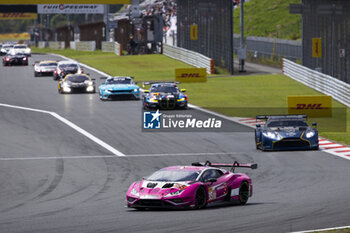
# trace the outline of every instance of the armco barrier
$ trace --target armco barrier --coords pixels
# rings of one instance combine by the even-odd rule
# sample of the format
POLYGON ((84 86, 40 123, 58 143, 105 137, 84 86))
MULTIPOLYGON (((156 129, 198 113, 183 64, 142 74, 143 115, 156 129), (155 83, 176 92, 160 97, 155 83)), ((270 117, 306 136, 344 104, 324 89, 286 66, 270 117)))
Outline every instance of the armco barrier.
POLYGON ((199 53, 181 48, 164 44, 163 45, 163 54, 174 59, 176 59, 199 68, 206 68, 207 72, 207 73, 212 74, 214 73, 214 60, 203 55, 199 53))
POLYGON ((336 100, 350 108, 350 85, 333 77, 316 71, 293 62, 287 59, 283 59, 283 63, 282 72, 286 75, 297 81, 302 83, 324 94, 332 96, 336 100))
POLYGON ((122 44, 117 43, 119 42, 114 42, 114 51, 116 55, 121 56, 122 56, 122 44))
POLYGON ((65 42, 63 41, 49 41, 48 43, 48 47, 52 49, 65 49, 65 42))
POLYGON ((74 41, 73 44, 71 40, 70 45, 71 49, 73 49, 83 51, 95 51, 96 49, 96 42, 94 41, 74 41))
POLYGON ((109 42, 103 41, 101 44, 101 48, 102 52, 114 52, 115 50, 115 43, 113 42, 109 42))

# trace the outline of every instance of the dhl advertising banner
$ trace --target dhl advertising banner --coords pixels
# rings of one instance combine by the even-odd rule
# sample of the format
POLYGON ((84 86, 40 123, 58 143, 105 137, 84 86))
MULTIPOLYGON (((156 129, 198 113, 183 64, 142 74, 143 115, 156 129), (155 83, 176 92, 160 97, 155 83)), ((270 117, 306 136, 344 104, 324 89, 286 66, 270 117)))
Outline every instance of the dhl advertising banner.
POLYGON ((41 4, 97 4, 131 4, 131 0, 84 0, 29 0, 0 0, 0 4, 34 4, 32 5, 41 4))
POLYGON ((37 19, 38 15, 35 13, 19 13, 15 12, 13 13, 0 13, 0 20, 14 20, 18 19, 25 20, 33 20, 37 19))
POLYGON ((175 80, 179 82, 206 82, 207 80, 207 76, 206 69, 204 68, 178 68, 180 69, 175 69, 175 80))
POLYGON ((288 96, 287 98, 288 110, 288 114, 292 115, 299 114, 305 114, 309 117, 332 117, 332 97, 330 96, 288 96))

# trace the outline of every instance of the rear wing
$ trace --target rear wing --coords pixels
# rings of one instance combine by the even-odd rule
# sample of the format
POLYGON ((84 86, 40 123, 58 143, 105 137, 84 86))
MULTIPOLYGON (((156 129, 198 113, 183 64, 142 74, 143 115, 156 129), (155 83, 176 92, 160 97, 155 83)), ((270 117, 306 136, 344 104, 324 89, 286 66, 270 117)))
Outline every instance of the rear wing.
POLYGON ((258 165, 256 163, 252 164, 248 163, 240 163, 236 161, 233 163, 212 163, 209 161, 204 162, 206 163, 200 162, 192 163, 192 166, 200 166, 217 167, 230 167, 233 172, 236 167, 245 168, 257 169, 258 165))
POLYGON ((146 81, 142 83, 144 84, 142 85, 150 85, 160 83, 171 83, 180 84, 180 82, 176 81, 177 82, 171 81, 146 81))
POLYGON ((259 115, 255 117, 257 118, 255 119, 260 120, 266 120, 271 118, 272 119, 287 119, 294 118, 292 119, 298 118, 307 119, 307 115, 259 115))

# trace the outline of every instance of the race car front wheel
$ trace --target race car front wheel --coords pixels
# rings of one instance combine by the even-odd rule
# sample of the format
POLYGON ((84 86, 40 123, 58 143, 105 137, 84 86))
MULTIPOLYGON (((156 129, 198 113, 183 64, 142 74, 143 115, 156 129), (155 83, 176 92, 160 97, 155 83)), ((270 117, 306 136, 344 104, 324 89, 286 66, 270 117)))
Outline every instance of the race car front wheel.
POLYGON ((250 194, 250 192, 249 187, 250 187, 248 182, 244 181, 241 184, 240 188, 239 189, 239 203, 242 205, 246 204, 249 198, 250 194))
POLYGON ((205 207, 207 204, 207 195, 205 189, 203 187, 199 187, 197 190, 196 194, 195 195, 195 209, 200 209, 205 208, 205 207))

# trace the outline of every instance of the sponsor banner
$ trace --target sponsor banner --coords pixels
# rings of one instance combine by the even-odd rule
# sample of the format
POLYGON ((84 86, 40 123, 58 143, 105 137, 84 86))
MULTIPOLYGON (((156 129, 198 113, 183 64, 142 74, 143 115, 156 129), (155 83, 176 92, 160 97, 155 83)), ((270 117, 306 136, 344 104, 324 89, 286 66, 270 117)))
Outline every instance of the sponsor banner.
POLYGON ((37 19, 37 14, 35 13, 19 13, 15 12, 13 13, 0 13, 0 20, 13 20, 17 19, 26 20, 33 20, 37 19))
POLYGON ((42 5, 38 5, 38 13, 41 14, 103 14, 104 12, 104 5, 98 4, 40 4, 42 5))
POLYGON ((194 24, 189 27, 191 27, 190 30, 190 39, 193 40, 198 40, 198 25, 194 24))
POLYGON ((204 68, 181 68, 179 69, 175 69, 175 80, 179 82, 206 82, 207 80, 207 76, 206 69, 204 68))
POLYGON ((332 97, 330 96, 288 96, 287 98, 288 110, 288 114, 305 114, 309 117, 331 117, 332 115, 332 97))
POLYGON ((322 38, 312 38, 312 57, 318 58, 322 58, 322 38))
MULTIPOLYGON (((25 0, 10 0, 12 1, 6 0, 0 0, 0 4, 28 4, 30 1, 30 4, 76 4, 96 4, 97 1, 95 0, 29 0, 31 1, 25 0)), ((131 4, 131 1, 133 0, 98 0, 98 3, 101 4, 131 4)))

